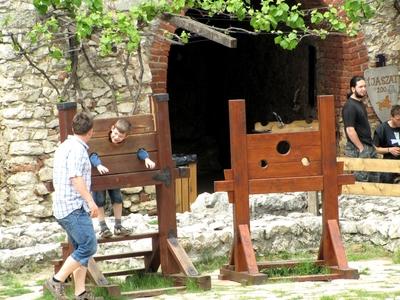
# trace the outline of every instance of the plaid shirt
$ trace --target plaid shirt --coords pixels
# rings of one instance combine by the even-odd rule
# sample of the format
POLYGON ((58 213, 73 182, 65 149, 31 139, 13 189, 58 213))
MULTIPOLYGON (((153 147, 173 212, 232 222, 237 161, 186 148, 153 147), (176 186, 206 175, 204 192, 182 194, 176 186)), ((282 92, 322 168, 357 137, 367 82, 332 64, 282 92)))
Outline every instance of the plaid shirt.
POLYGON ((80 138, 73 136, 68 136, 68 139, 63 142, 57 149, 54 156, 53 173, 53 183, 55 191, 53 201, 53 214, 57 219, 61 219, 67 216, 73 211, 82 207, 89 213, 89 209, 86 202, 74 188, 71 181, 71 178, 76 177, 83 177, 88 190, 90 190, 91 182, 91 166, 87 150, 88 150, 88 146, 80 138))

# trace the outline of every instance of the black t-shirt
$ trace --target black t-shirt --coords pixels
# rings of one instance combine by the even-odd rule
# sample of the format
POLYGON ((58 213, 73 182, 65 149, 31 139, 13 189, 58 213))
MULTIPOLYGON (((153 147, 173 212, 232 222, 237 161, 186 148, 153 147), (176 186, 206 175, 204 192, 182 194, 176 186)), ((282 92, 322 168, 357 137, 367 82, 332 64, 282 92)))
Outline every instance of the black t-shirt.
MULTIPOLYGON (((365 106, 361 101, 358 101, 350 97, 345 104, 342 111, 342 115, 344 124, 344 128, 350 127, 354 127, 355 130, 361 142, 369 145, 373 145, 371 135, 371 131, 365 106)), ((346 130, 345 130, 346 138, 351 142, 347 134, 346 130)))
MULTIPOLYGON (((393 128, 389 126, 388 122, 384 122, 377 127, 374 133, 374 137, 373 140, 375 146, 387 148, 390 147, 399 147, 400 145, 400 128, 393 128)), ((392 159, 399 159, 400 157, 396 157, 389 153, 385 153, 383 158, 392 159)))

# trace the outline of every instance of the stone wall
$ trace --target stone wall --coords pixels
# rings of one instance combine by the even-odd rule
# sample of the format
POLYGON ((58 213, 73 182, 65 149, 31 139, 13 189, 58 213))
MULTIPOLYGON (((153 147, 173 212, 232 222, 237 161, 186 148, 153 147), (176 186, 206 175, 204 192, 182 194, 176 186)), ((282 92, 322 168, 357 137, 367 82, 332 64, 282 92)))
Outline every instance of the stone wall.
MULTIPOLYGON (((9 44, 0 44, 0 211, 0 225, 18 224, 41 221, 51 217, 51 195, 42 183, 52 179, 52 157, 57 146, 59 137, 58 118, 56 109, 57 93, 38 71, 28 64, 27 60, 17 57, 9 44)), ((112 103, 112 93, 106 84, 95 74, 83 57, 80 57, 79 76, 82 90, 83 102, 97 118, 116 116, 112 103)), ((89 56, 100 73, 114 86, 118 96, 117 106, 120 115, 130 114, 134 104, 130 97, 122 70, 124 61, 118 56, 100 59, 96 53, 96 45, 94 41, 87 50, 89 56)), ((26 31, 35 20, 36 16, 31 0, 0 0, 0 22, 6 18, 10 20, 7 30, 16 33, 26 31)), ((62 60, 58 62, 50 59, 45 51, 41 50, 33 60, 45 71, 58 88, 62 88, 68 79, 64 70, 66 62, 62 60)), ((143 202, 154 199, 152 187, 134 189, 126 189, 124 207, 132 213, 149 209, 143 202)), ((149 112, 151 107, 147 96, 153 91, 150 85, 152 78, 149 65, 149 44, 147 40, 143 45, 144 73, 143 82, 144 87, 138 103, 138 113, 149 112)), ((128 70, 128 77, 132 84, 139 72, 139 63, 136 57, 132 56, 128 70)), ((150 201, 150 210, 155 207, 155 201, 150 201)), ((70 98, 74 101, 74 95, 70 98)))

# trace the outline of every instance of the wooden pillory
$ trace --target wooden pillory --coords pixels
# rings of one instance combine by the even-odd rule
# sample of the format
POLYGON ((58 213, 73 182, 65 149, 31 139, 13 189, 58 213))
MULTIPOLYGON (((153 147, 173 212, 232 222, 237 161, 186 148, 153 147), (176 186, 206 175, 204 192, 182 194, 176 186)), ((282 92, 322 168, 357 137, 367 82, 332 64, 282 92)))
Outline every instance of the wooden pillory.
POLYGON ((340 278, 359 278, 357 270, 349 268, 340 233, 338 215, 338 198, 342 185, 354 183, 354 176, 349 174, 343 174, 343 163, 336 161, 335 124, 334 101, 332 96, 318 96, 318 106, 319 130, 312 130, 300 132, 246 134, 245 100, 230 100, 229 105, 230 133, 231 169, 224 171, 225 180, 214 182, 215 191, 228 191, 229 202, 233 203, 234 223, 234 239, 230 257, 229 264, 220 269, 220 278, 250 284, 261 284, 267 279, 267 275, 260 273, 260 269, 293 267, 300 263, 296 261, 271 262, 257 263, 251 240, 250 227, 249 194, 276 193, 302 191, 322 191, 323 198, 322 233, 318 257, 314 264, 325 266, 329 268, 331 274, 325 274, 290 277, 294 280, 328 280, 340 278))
MULTIPOLYGON (((95 151, 101 158, 103 164, 109 168, 109 173, 101 176, 94 167, 92 171, 92 190, 99 190, 152 185, 156 185, 156 195, 158 222, 158 232, 152 232, 121 237, 113 237, 105 239, 99 239, 97 243, 103 243, 152 238, 152 249, 148 251, 99 256, 94 257, 89 263, 88 272, 96 285, 106 287, 111 295, 120 296, 120 288, 110 285, 104 275, 112 276, 132 274, 135 270, 120 271, 102 274, 95 261, 144 256, 144 272, 157 272, 160 266, 163 275, 172 278, 177 285, 185 285, 186 279, 190 278, 198 283, 201 288, 209 289, 211 284, 210 276, 200 276, 184 250, 180 245, 177 238, 175 191, 175 178, 188 176, 188 167, 176 168, 172 158, 168 106, 169 94, 157 94, 152 97, 154 114, 145 114, 126 117, 131 123, 133 128, 124 142, 117 145, 110 142, 108 134, 111 127, 118 118, 98 119, 94 120, 94 134, 89 143, 89 151, 95 151), (140 148, 145 148, 156 165, 156 169, 146 169, 143 163, 136 158, 136 151, 140 148)), ((76 112, 76 103, 68 103, 59 105, 60 138, 62 142, 71 132, 72 119, 76 112)), ((56 263, 55 269, 56 273, 71 252, 69 244, 63 242, 63 258, 56 263)), ((145 296, 142 292, 139 296, 145 296)), ((152 295, 151 291, 148 295, 152 295)))

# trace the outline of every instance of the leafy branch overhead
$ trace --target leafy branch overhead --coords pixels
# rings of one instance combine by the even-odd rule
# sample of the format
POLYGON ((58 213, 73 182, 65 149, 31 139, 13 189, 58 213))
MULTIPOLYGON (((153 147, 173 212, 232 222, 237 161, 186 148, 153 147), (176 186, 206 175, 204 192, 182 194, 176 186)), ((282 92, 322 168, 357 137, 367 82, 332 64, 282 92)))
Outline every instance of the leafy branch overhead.
MULTIPOLYGON (((139 50, 142 39, 149 36, 165 39, 172 43, 185 43, 190 42, 190 34, 184 31, 178 35, 168 32, 160 36, 149 28, 150 23, 157 18, 173 15, 183 17, 182 12, 188 9, 196 10, 209 17, 220 16, 229 17, 230 20, 243 21, 243 27, 213 28, 226 34, 243 31, 253 34, 267 33, 275 35, 275 43, 288 50, 295 49, 301 39, 307 36, 318 36, 323 38, 332 33, 353 36, 357 34, 360 22, 373 16, 374 11, 382 0, 344 0, 341 5, 330 5, 313 9, 305 8, 298 1, 282 0, 261 0, 256 1, 244 0, 154 0, 132 1, 136 3, 127 11, 118 11, 112 8, 113 1, 93 0, 33 0, 33 4, 40 16, 39 20, 26 35, 29 40, 29 45, 20 44, 14 33, 8 33, 3 29, 0 35, 0 42, 6 40, 7 36, 18 54, 27 58, 41 47, 46 47, 52 58, 66 61, 65 72, 71 75, 62 92, 57 91, 60 98, 65 98, 67 88, 73 84, 79 95, 80 86, 76 75, 78 64, 78 54, 83 53, 87 45, 97 45, 100 56, 108 56, 123 55, 125 61, 128 65, 130 56, 139 50), (251 30, 246 29, 250 24, 251 30)), ((90 60, 89 56, 85 54, 85 58, 97 76, 101 76, 96 67, 90 60)), ((129 83, 128 77, 124 66, 124 75, 129 83)), ((113 89, 112 83, 108 82, 109 88, 113 89)), ((113 93, 113 97, 116 101, 117 93, 113 93)), ((132 97, 132 89, 128 86, 129 91, 132 97)), ((35 65, 32 58, 29 63, 35 65)), ((104 75, 101 79, 106 82, 104 75)), ((136 79, 140 86, 140 79, 136 79)), ((39 72, 44 73, 38 67, 39 72)))

